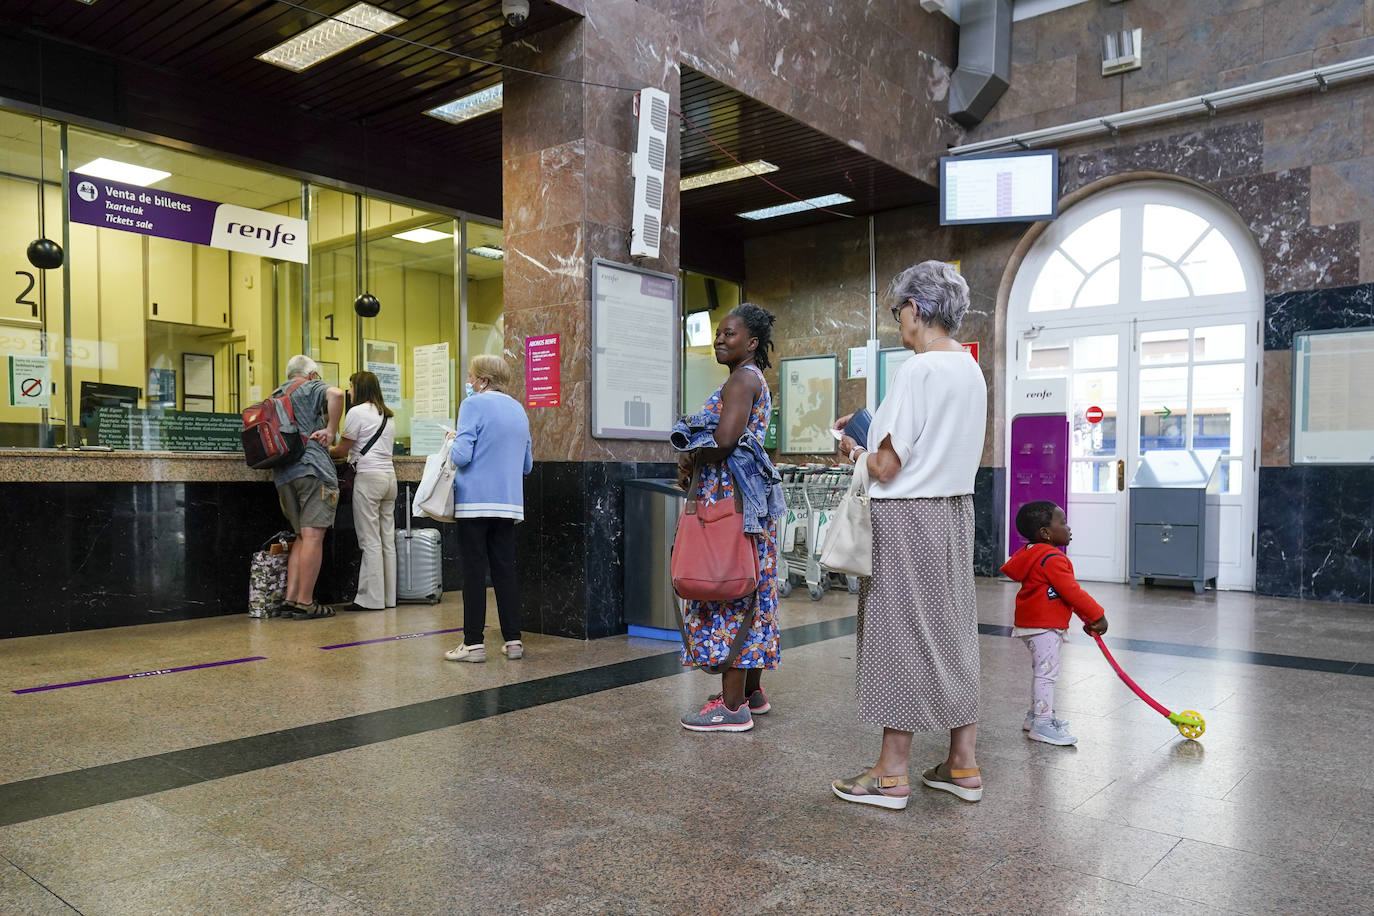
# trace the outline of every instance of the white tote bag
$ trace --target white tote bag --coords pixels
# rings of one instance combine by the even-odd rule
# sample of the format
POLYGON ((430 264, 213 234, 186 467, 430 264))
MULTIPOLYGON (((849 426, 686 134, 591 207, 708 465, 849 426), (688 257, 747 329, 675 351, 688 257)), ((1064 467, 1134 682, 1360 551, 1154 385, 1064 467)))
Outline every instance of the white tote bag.
POLYGON ((831 571, 863 577, 872 576, 872 527, 868 491, 870 482, 865 459, 856 463, 849 490, 833 511, 822 545, 819 558, 820 565, 831 571))
POLYGON ((446 441, 439 452, 427 457, 424 471, 412 503, 412 515, 416 517, 426 517, 441 521, 455 521, 454 484, 456 468, 449 454, 450 442, 446 441))

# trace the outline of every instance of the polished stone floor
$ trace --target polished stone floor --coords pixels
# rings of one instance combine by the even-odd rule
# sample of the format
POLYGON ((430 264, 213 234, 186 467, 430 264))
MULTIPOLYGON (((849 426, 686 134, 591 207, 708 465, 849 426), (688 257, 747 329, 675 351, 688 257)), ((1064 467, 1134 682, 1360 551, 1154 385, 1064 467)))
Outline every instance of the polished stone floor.
MULTIPOLYGON (((783 603, 784 664, 764 681, 774 709, 747 734, 687 734, 676 718, 714 689, 710 678, 674 666, 669 643, 622 637, 590 643, 531 636, 521 662, 502 659, 494 631, 486 665, 445 663, 440 654, 461 636, 462 600, 313 622, 222 618, 0 641, 0 913, 175 914, 1104 913, 1371 913, 1374 905, 1374 608, 1156 588, 1090 587, 1110 612, 1109 645, 1129 673, 1168 708, 1200 710, 1208 725, 1200 741, 1190 742, 1125 688, 1081 631, 1067 644, 1057 706, 1081 741, 1073 749, 1030 743, 1020 729, 1029 683, 1026 649, 1007 634, 1015 586, 979 581, 983 717, 978 750, 987 790, 977 806, 916 785, 911 806, 900 813, 841 803, 827 782, 863 770, 877 751, 877 730, 853 719, 853 596, 834 592, 813 603, 800 590, 783 603)), ((942 758, 942 735, 917 737, 913 770, 942 758)))

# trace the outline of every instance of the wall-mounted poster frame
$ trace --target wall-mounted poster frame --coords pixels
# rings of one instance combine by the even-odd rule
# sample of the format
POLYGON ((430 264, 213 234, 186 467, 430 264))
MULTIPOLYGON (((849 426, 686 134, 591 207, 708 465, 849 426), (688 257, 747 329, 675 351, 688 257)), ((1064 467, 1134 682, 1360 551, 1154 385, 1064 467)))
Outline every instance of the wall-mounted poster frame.
POLYGON ((1302 332, 1294 334, 1291 457, 1292 464, 1374 464, 1374 403, 1367 394, 1374 386, 1374 328, 1365 327, 1302 332))
POLYGON ((905 361, 914 355, 913 351, 904 347, 880 349, 878 355, 877 397, 879 405, 883 401, 897 372, 905 361))
POLYGON ((592 264, 592 307, 591 436, 598 438, 667 441, 675 420, 682 328, 677 277, 598 258, 592 264))
POLYGON ((838 356, 831 354, 781 359, 779 365, 779 377, 781 416, 778 450, 780 454, 835 454, 838 444, 829 430, 836 418, 839 366, 838 356))
POLYGON ((208 400, 212 412, 215 391, 214 378, 214 357, 208 354, 184 353, 182 357, 183 381, 183 410, 206 411, 204 406, 208 400))
POLYGON ((340 365, 336 362, 316 361, 317 366, 322 380, 330 387, 339 387, 340 365))

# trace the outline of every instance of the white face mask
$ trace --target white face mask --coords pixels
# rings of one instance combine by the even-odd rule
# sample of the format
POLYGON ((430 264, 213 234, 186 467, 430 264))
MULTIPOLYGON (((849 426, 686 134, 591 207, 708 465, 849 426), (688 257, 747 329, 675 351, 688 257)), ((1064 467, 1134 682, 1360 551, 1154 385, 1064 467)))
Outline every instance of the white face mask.
POLYGON ((472 383, 470 382, 465 382, 464 387, 465 397, 472 397, 476 392, 472 383))

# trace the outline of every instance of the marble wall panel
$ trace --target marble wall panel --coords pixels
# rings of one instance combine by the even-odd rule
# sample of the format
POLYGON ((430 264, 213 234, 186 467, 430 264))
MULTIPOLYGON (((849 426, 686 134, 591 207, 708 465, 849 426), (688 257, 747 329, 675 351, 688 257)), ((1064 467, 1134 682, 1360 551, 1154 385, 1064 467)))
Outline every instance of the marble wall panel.
MULTIPOLYGON (((1170 82, 1200 78, 1208 91, 1217 88, 1217 72, 1242 66, 1260 57, 1262 50, 1262 10, 1257 7, 1233 11, 1226 15, 1201 19, 1173 34, 1165 33, 1168 78, 1170 82)), ((1147 53, 1153 54, 1150 43, 1146 43, 1147 53)))
POLYGON ((1264 345, 1266 350, 1291 350, 1294 334, 1303 331, 1374 326, 1374 284, 1360 284, 1347 287, 1286 292, 1266 297, 1265 312, 1264 345))
POLYGON ((584 299, 589 278, 583 222, 570 222, 562 225, 526 231, 521 227, 507 222, 505 237, 504 295, 507 310, 584 299))
MULTIPOLYGON (((1361 93, 1340 92, 1307 97, 1295 103, 1289 103, 1266 114, 1263 135, 1265 171, 1276 171, 1301 167, 1319 163, 1336 163, 1361 157, 1364 144, 1364 100, 1361 93)), ((1338 222, 1344 220, 1320 219, 1314 217, 1311 222, 1318 224, 1338 222)))
MULTIPOLYGON (((1316 165, 1311 168, 1311 190, 1310 219, 1314 225, 1329 225, 1367 219, 1374 213, 1374 155, 1316 165)), ((1363 139, 1361 146, 1367 145, 1373 138, 1363 139)))
POLYGON ((1276 350, 1266 350, 1263 355, 1263 373, 1261 419, 1261 466, 1282 467, 1289 464, 1291 455, 1292 379, 1292 351, 1288 349, 1276 350))
POLYGON ((1078 69, 1076 56, 1065 56, 1050 60, 1039 61, 1022 69, 1013 69, 1008 89, 996 104, 997 117, 1010 119, 1034 114, 1049 109, 1056 109, 1074 100, 1078 69))
POLYGON ((1328 0, 1315 4, 1307 0, 1269 0, 1264 6, 1263 27, 1263 54, 1265 58, 1277 58, 1308 50, 1361 38, 1365 33, 1363 0, 1328 0))
POLYGON ((580 138, 564 144, 505 159, 503 213, 507 224, 521 233, 551 229, 580 221, 584 217, 589 187, 594 187, 587 172, 586 141, 580 138))
POLYGON ((1367 467, 1310 467, 1306 476, 1302 555, 1302 597, 1331 601, 1369 603, 1371 598, 1371 543, 1374 539, 1374 473, 1367 467))
POLYGON ((1084 153, 1068 154, 1061 159, 1060 175, 1062 195, 1109 176, 1136 171, 1156 171, 1188 178, 1207 184, 1259 173, 1263 160, 1262 122, 1256 119, 1218 126, 1210 126, 1134 142, 1124 142, 1084 153))
POLYGON ((1307 468, 1299 467, 1268 468, 1262 467, 1258 476, 1259 495, 1257 529, 1256 566, 1256 593, 1296 598, 1302 595, 1305 505, 1307 468))

